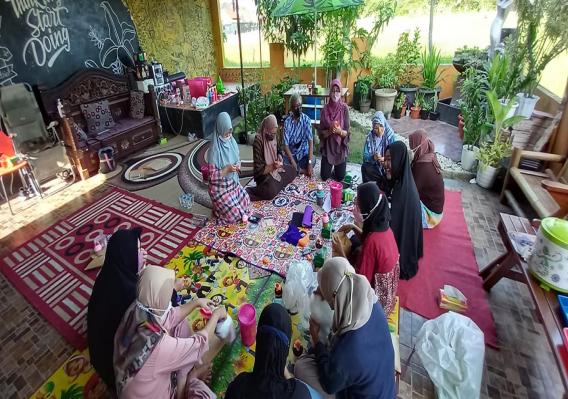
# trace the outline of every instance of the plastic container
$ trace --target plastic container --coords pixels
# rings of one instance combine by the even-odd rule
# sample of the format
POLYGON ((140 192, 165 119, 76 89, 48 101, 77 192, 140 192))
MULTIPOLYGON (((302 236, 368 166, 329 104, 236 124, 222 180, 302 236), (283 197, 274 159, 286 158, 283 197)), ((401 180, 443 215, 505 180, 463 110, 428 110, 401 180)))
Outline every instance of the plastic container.
POLYGON ((331 204, 332 208, 337 208, 341 207, 342 197, 343 186, 340 182, 333 181, 329 184, 331 195, 331 204))
POLYGON ((192 97, 202 97, 206 96, 207 92, 208 85, 212 82, 210 77, 197 77, 186 80, 192 97))
POLYGON ((256 337, 256 312, 255 308, 251 304, 245 303, 239 308, 238 315, 238 319, 240 330, 241 338, 243 345, 249 347, 253 345, 255 341, 256 337))
POLYGON ((203 182, 206 183, 209 181, 210 173, 209 165, 207 164, 205 164, 200 167, 203 182))
POLYGON ((564 327, 568 327, 568 296, 562 295, 558 295, 558 300, 563 321, 564 327))

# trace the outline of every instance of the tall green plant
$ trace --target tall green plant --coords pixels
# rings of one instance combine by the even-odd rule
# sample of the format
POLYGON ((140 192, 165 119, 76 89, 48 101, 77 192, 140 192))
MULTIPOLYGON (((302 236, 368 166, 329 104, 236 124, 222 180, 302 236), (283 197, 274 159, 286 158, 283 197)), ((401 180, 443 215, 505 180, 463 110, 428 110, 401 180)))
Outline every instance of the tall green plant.
POLYGON ((515 62, 523 65, 523 79, 521 84, 526 96, 532 97, 540 81, 543 70, 554 58, 568 50, 568 31, 567 27, 568 15, 568 3, 564 0, 516 0, 516 7, 518 16, 517 33, 517 44, 515 48, 515 62))
POLYGON ((482 73, 478 70, 474 68, 469 68, 465 73, 465 78, 461 87, 460 111, 464 120, 464 135, 463 144, 469 146, 470 150, 472 146, 478 146, 481 140, 487 132, 487 100, 486 96, 487 86, 487 82, 482 73))
POLYGON ((420 29, 416 27, 411 40, 409 32, 403 32, 399 37, 395 54, 395 57, 400 66, 397 76, 397 85, 403 87, 410 87, 413 82, 417 80, 418 74, 417 66, 421 58, 419 40, 420 42, 420 29))
POLYGON ((422 59, 423 67, 422 71, 423 83, 422 82, 423 87, 430 89, 435 90, 439 84, 442 80, 442 74, 438 70, 441 63, 441 56, 440 52, 437 48, 433 47, 429 53, 426 49, 422 54, 422 59))

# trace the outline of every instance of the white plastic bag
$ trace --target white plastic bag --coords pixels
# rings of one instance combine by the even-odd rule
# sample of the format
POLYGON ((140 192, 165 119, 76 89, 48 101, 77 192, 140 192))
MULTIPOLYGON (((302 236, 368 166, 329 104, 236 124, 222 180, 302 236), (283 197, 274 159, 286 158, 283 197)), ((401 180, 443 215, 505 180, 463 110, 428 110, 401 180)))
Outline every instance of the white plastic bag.
POLYGON ((290 264, 287 270, 285 283, 283 288, 282 297, 282 301, 285 308, 292 314, 300 313, 302 315, 301 326, 307 329, 307 324, 310 311, 310 295, 317 286, 317 278, 312 268, 311 264, 306 261, 295 261, 290 264))
POLYGON ((452 312, 448 312, 432 320, 426 321, 417 335, 416 351, 436 388, 438 399, 470 399, 479 398, 484 360, 484 334, 474 322, 466 316, 452 312))

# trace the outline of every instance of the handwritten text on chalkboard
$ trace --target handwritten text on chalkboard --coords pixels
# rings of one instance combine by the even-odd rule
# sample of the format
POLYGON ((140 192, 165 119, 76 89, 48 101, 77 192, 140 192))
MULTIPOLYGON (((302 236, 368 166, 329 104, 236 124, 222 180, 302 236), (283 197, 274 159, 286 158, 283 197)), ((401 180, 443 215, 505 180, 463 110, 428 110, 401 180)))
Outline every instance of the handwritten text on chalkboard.
POLYGON ((70 11, 63 5, 62 0, 4 0, 11 3, 16 18, 25 20, 26 24, 30 30, 29 38, 24 42, 23 51, 23 60, 26 65, 31 62, 39 66, 47 65, 50 69, 63 51, 69 52, 71 48, 69 33, 67 27, 62 21, 70 11))

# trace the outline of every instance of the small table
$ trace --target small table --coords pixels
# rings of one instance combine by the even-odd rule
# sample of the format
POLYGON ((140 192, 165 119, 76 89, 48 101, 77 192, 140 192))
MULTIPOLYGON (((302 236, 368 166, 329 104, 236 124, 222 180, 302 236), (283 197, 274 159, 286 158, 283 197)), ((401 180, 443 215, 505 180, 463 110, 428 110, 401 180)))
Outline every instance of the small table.
POLYGON ((563 341, 563 327, 558 300, 555 292, 542 288, 539 281, 530 274, 527 263, 518 254, 514 249, 509 236, 509 232, 521 232, 534 235, 536 231, 527 219, 507 214, 501 213, 498 229, 507 252, 482 269, 479 274, 483 278, 485 290, 489 290, 503 277, 510 278, 525 283, 530 291, 553 353, 565 391, 564 397, 568 397, 568 351, 563 341), (521 270, 514 270, 516 265, 521 270))
MULTIPOLYGON (((323 100, 321 105, 319 104, 307 104, 303 103, 301 108, 309 108, 322 109, 325 104, 329 98, 329 88, 319 88, 317 94, 312 94, 306 89, 294 87, 284 93, 284 98, 285 114, 287 115, 289 111, 289 100, 291 96, 295 93, 299 94, 303 97, 313 97, 318 98, 323 100)), ((342 88, 341 96, 342 96, 344 102, 347 103, 347 97, 349 94, 348 88, 342 88)), ((319 124, 319 120, 315 119, 316 120, 312 119, 312 124, 319 124)), ((314 115, 316 114, 314 111, 314 115)))
POLYGON ((11 174, 17 171, 21 172, 22 179, 24 184, 31 184, 35 190, 39 193, 40 197, 43 198, 43 194, 40 186, 37 180, 29 162, 25 161, 20 161, 10 167, 6 167, 0 168, 0 183, 4 197, 5 197, 12 215, 15 215, 11 206, 9 198, 7 194, 3 180, 3 177, 11 174))
POLYGON ((237 93, 228 93, 217 101, 202 109, 198 109, 194 107, 189 103, 179 104, 159 104, 159 111, 162 128, 167 132, 175 134, 186 135, 190 133, 196 134, 200 138, 208 138, 213 133, 216 120, 218 115, 222 112, 227 112, 233 119, 239 115, 238 97, 237 93))

